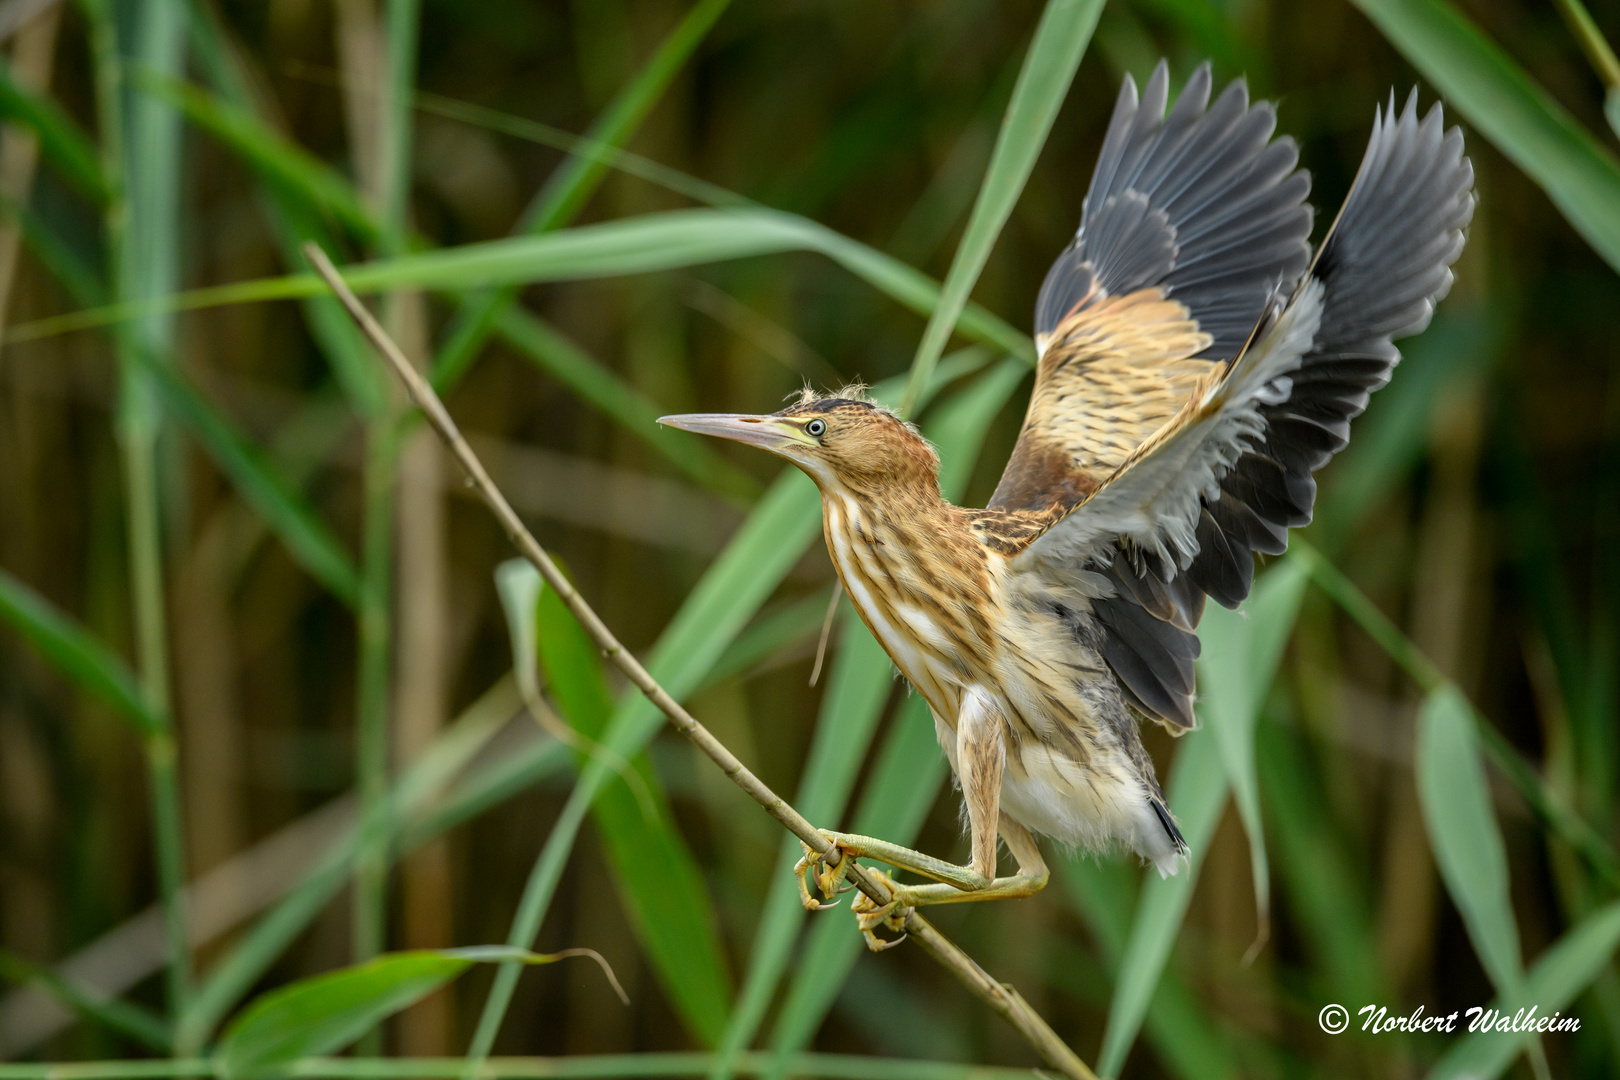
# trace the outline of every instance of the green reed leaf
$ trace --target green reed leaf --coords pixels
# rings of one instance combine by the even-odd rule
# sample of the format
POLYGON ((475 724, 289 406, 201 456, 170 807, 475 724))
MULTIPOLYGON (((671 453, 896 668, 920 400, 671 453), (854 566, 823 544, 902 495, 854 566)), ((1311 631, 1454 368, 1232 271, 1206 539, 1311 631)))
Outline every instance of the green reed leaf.
MULTIPOLYGON (((915 312, 930 312, 939 295, 938 284, 912 267, 800 216, 766 209, 688 209, 645 215, 530 237, 518 237, 415 254, 346 267, 343 278, 359 294, 408 288, 453 292, 501 286, 648 273, 747 257, 801 251, 821 253, 915 312)), ((21 324, 6 333, 6 342, 19 342, 132 319, 155 310, 198 310, 225 305, 320 296, 329 290, 313 273, 236 283, 181 293, 151 305, 119 304, 21 324)), ((970 302, 956 325, 963 336, 1034 363, 1034 348, 1030 338, 970 302)))
MULTIPOLYGON (((1591 914, 1557 940, 1533 964, 1519 992, 1502 995, 1488 1007, 1511 1024, 1515 1021, 1554 1019, 1611 964, 1620 945, 1620 902, 1611 903, 1591 914), (1521 1017, 1520 1010, 1533 1010, 1535 1015, 1521 1017)), ((1530 1031, 1497 1031, 1473 1031, 1454 1043, 1429 1074, 1429 1080, 1493 1080, 1504 1073, 1536 1034, 1530 1031)), ((1458 1017, 1457 1030, 1464 1031, 1470 1022, 1483 1021, 1484 1014, 1458 1017)))
POLYGON ((382 955, 364 964, 297 981, 261 996, 235 1019, 222 1036, 218 1054, 222 1080, 238 1080, 245 1077, 286 1075, 289 1066, 299 1058, 329 1054, 345 1048, 384 1019, 422 999, 476 963, 499 962, 542 966, 570 956, 594 956, 610 980, 614 979, 601 958, 589 950, 569 950, 554 954, 539 954, 497 947, 414 951, 382 955))
POLYGON ((1120 972, 1095 1068, 1100 1077, 1117 1076, 1139 1031, 1179 931, 1196 884, 1197 875, 1224 806, 1229 787, 1216 737, 1206 728, 1181 736, 1166 791, 1168 800, 1191 852, 1189 859, 1174 877, 1162 878, 1150 874, 1142 890, 1119 968, 1120 972))
MULTIPOLYGON (((705 887, 701 869, 675 825, 668 799, 645 751, 629 760, 637 782, 634 790, 623 775, 612 778, 592 807, 593 818, 602 835, 612 870, 633 927, 671 1001, 693 1035, 706 1046, 717 1043, 731 1009, 732 987, 714 906, 705 887)), ((607 727, 614 705, 603 671, 600 653, 553 590, 544 589, 534 610, 540 662, 551 694, 565 718, 587 739, 597 740, 607 727)))
POLYGON ((932 311, 911 368, 911 380, 900 408, 902 415, 911 415, 962 313, 970 293, 1033 168, 1087 46, 1103 6, 1102 0, 1048 0, 1017 79, 985 176, 939 298, 932 311))
POLYGON ((99 698, 143 734, 155 734, 168 730, 168 716, 149 702, 136 676, 125 662, 83 628, 39 594, 4 570, 0 570, 0 617, 76 685, 99 698))
POLYGON ((1610 266, 1620 270, 1620 163, 1519 65, 1454 6, 1444 0, 1354 0, 1390 41, 1441 91, 1460 114, 1543 189, 1564 216, 1610 266))
POLYGON ((1524 977, 1518 932, 1512 909, 1506 850, 1491 801, 1469 703, 1449 684, 1430 694, 1420 714, 1415 766, 1418 792, 1428 834, 1441 875, 1465 925, 1481 963, 1500 993, 1509 995, 1520 989, 1524 977))
POLYGON ((110 188, 102 169, 100 152, 87 134, 52 99, 23 89, 11 77, 9 65, 0 62, 0 116, 32 131, 36 136, 45 159, 82 193, 99 203, 105 203, 110 197, 110 188))
POLYGON ((1203 651, 1197 669, 1201 713, 1216 738, 1248 841, 1261 941, 1269 934, 1270 872, 1262 821, 1255 754, 1255 725, 1274 677, 1281 653, 1291 633, 1310 573, 1310 563, 1303 558, 1285 559, 1261 576, 1239 612, 1210 604, 1198 629, 1203 651))

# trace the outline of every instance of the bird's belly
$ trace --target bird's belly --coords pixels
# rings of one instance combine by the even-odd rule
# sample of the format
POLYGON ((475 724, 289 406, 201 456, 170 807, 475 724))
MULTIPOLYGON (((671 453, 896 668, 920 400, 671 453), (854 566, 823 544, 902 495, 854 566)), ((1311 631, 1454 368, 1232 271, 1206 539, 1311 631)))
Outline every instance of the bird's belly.
POLYGON ((1067 844, 1102 850, 1137 833, 1138 806, 1144 805, 1148 794, 1123 755, 1116 761, 1096 760, 1083 765, 1042 746, 1029 746, 1019 753, 1016 765, 1010 760, 1002 780, 1002 808, 1009 816, 1031 830, 1067 844))
MULTIPOLYGON (((1028 829, 1067 844, 1102 850, 1121 842, 1132 847, 1141 825, 1148 792, 1124 747, 1093 745, 1084 762, 1043 741, 1028 740, 1008 746, 1001 788, 1000 810, 1028 829)), ((959 775, 956 729, 935 710, 936 735, 954 773, 959 775)))
MULTIPOLYGON (((1144 756, 1134 720, 1125 711, 1110 673, 1097 657, 1094 665, 1070 643, 1067 654, 1054 654, 1038 634, 1017 650, 1006 650, 1013 659, 999 667, 996 698, 1005 721, 1006 756, 999 809, 1024 827, 1065 844, 1101 851, 1124 847, 1162 865, 1173 865, 1173 851, 1153 809, 1154 792, 1143 767, 1144 756), (1057 667, 1039 658, 1066 655, 1068 662, 1057 667)), ((935 715, 936 733, 955 771, 957 767, 955 726, 935 715)))

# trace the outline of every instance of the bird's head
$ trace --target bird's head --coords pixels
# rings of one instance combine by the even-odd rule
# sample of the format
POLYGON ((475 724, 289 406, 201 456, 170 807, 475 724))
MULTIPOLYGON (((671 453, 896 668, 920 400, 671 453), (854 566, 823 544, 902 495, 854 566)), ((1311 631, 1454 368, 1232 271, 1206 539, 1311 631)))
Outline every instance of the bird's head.
POLYGON ((658 423, 756 446, 789 460, 810 476, 824 492, 841 488, 875 495, 894 488, 914 491, 920 486, 937 494, 938 458, 930 444, 911 426, 889 410, 866 399, 856 388, 827 397, 804 394, 799 401, 773 414, 689 414, 661 417, 658 423))

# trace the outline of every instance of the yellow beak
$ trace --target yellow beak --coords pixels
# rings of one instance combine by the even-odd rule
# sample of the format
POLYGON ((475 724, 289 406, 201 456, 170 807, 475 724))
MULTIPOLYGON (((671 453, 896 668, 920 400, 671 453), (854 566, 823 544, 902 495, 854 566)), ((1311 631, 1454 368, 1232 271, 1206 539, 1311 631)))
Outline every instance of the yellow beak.
POLYGON ((771 415, 719 414, 676 414, 659 418, 658 423, 683 430, 727 439, 779 453, 791 447, 815 445, 814 440, 805 434, 798 423, 771 415))

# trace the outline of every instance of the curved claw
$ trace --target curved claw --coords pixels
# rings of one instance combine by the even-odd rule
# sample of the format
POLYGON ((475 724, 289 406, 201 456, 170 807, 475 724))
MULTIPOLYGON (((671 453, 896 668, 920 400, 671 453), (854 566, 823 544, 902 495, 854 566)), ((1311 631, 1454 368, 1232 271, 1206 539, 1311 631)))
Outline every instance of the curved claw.
POLYGON ((881 952, 900 944, 908 936, 904 929, 905 923, 914 910, 914 905, 910 904, 908 891, 880 871, 871 868, 870 873, 883 882, 891 892, 891 899, 880 906, 864 893, 856 897, 850 908, 857 918, 857 924, 870 951, 881 952), (880 926, 898 934, 896 938, 886 940, 878 938, 874 931, 880 926))
POLYGON ((886 939, 879 938, 870 930, 861 930, 868 950, 875 953, 891 949, 903 943, 909 935, 903 931, 898 938, 886 939))
POLYGON ((822 895, 830 899, 847 890, 850 886, 842 882, 848 866, 848 856, 833 837, 824 831, 833 845, 827 852, 817 852, 801 840, 804 854, 794 867, 803 906, 806 910, 815 911, 837 906, 841 901, 824 902, 815 898, 810 887, 811 876, 814 875, 816 887, 822 895))

